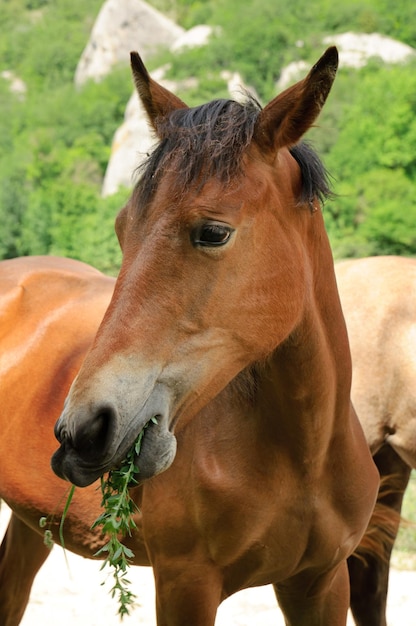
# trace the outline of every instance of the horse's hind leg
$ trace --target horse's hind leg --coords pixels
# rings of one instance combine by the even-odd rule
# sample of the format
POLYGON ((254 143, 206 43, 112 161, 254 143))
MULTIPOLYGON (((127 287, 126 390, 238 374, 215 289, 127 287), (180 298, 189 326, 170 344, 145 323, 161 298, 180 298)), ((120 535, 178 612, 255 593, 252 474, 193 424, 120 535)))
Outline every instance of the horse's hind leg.
POLYGON ((5 626, 17 626, 21 620, 27 605, 33 581, 38 571, 51 551, 43 544, 43 537, 30 528, 12 513, 7 530, 0 548, 0 625, 5 626))
POLYGON ((364 536, 362 550, 358 549, 358 554, 362 553, 362 558, 353 555, 348 561, 351 591, 351 608, 354 619, 357 626, 386 626, 386 604, 388 587, 390 560, 391 554, 399 526, 403 496, 409 480, 411 469, 396 453, 390 446, 386 445, 374 456, 374 460, 379 470, 382 481, 381 491, 376 505, 382 504, 387 516, 385 522, 372 518, 369 527, 370 532, 364 536), (366 546, 367 541, 372 542, 372 535, 376 542, 367 553, 366 546), (387 489, 391 481, 391 490, 387 489), (372 547, 375 554, 371 552, 372 547))

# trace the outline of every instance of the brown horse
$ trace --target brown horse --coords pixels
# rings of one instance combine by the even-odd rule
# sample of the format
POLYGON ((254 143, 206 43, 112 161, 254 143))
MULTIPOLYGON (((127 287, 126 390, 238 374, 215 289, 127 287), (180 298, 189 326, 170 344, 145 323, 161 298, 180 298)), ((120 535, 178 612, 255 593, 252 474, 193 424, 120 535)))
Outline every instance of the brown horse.
POLYGON ((111 302, 92 346, 72 386, 55 431, 61 445, 51 463, 56 474, 84 488, 121 461, 146 426, 139 460, 144 551, 139 545, 135 551, 150 559, 155 574, 158 626, 213 625, 219 602, 241 588, 272 583, 288 625, 345 625, 349 599, 347 559, 361 539, 372 514, 379 479, 350 400, 351 364, 347 335, 336 286, 332 257, 318 201, 328 189, 322 166, 310 149, 298 142, 318 116, 335 78, 338 54, 331 47, 305 78, 261 109, 253 102, 217 101, 192 109, 151 79, 137 53, 132 54, 132 67, 137 90, 160 142, 147 163, 132 199, 118 217, 116 228, 124 257, 111 302))
MULTIPOLYGON (((379 501, 398 513, 395 527, 392 515, 389 528, 393 540, 397 533, 403 495, 409 480, 411 469, 416 467, 416 362, 415 358, 416 344, 415 322, 416 318, 416 260, 398 257, 376 257, 339 263, 336 268, 338 286, 347 323, 353 360, 352 397, 374 459, 382 477, 394 477, 390 490, 380 496, 379 501)), ((390 556, 393 541, 387 540, 384 547, 384 560, 367 554, 365 560, 354 557, 349 562, 351 580, 351 607, 357 626, 386 626, 385 615, 390 556)))
MULTIPOLYGON (((324 171, 314 152, 297 142, 316 118, 330 90, 337 65, 336 49, 329 49, 305 79, 276 98, 262 111, 253 103, 215 102, 192 110, 150 78, 137 55, 132 56, 133 73, 141 98, 160 140, 131 199, 116 221, 124 261, 110 303, 92 346, 73 385, 55 431, 62 444, 52 461, 56 473, 85 488, 76 492, 65 529, 67 548, 89 557, 104 540, 88 528, 98 514, 99 500, 93 481, 119 463, 152 416, 159 422, 147 427, 139 460, 141 485, 132 492, 141 508, 138 531, 127 541, 135 553, 135 564, 152 564, 156 580, 158 625, 212 625, 221 600, 242 588, 273 583, 288 625, 345 625, 349 594, 346 560, 362 538, 374 505, 379 479, 350 401, 351 365, 347 337, 319 202, 328 190, 324 171)), ((35 574, 47 555, 38 526, 39 515, 61 513, 67 487, 48 470, 48 458, 54 448, 50 427, 90 344, 113 291, 113 282, 79 262, 21 259, 3 263, 4 318, 2 380, 1 495, 14 511, 0 554, 0 622, 8 626, 19 624, 35 574)))
MULTIPOLYGON (((48 257, 30 257, 1 262, 0 267, 0 355, 0 414, 1 426, 0 449, 0 495, 12 508, 12 516, 0 550, 0 625, 12 626, 18 625, 26 607, 34 577, 50 552, 44 544, 39 521, 41 515, 54 515, 53 529, 61 516, 68 487, 52 473, 49 459, 57 445, 53 435, 53 425, 60 412, 71 382, 79 369, 109 302, 114 286, 114 280, 79 262, 48 257)), ((84 490, 77 490, 64 533, 68 549, 90 558, 103 541, 88 529, 100 508, 99 494, 94 486, 84 490)))
MULTIPOLYGON (((52 430, 70 384, 93 338, 113 292, 114 281, 80 262, 50 257, 28 257, 0 263, 1 344, 2 348, 0 393, 2 428, 0 464, 0 492, 14 510, 0 553, 0 623, 8 626, 18 624, 26 606, 33 579, 49 552, 43 543, 38 523, 41 515, 55 513, 55 526, 59 521, 67 488, 50 470, 49 459, 55 446, 52 430), (15 458, 25 458, 25 464, 16 465, 15 458), (15 389, 22 390, 17 399, 12 393, 15 389)), ((405 491, 413 461, 404 462, 391 446, 390 431, 392 424, 410 454, 415 454, 413 418, 415 407, 412 346, 413 308, 416 285, 416 261, 397 257, 378 257, 336 264, 336 271, 354 359, 352 397, 362 421, 376 461, 382 476, 396 475, 405 491), (393 343, 385 344, 385 331, 393 343)), ((366 561, 350 557, 351 605, 358 626, 386 626, 385 611, 391 541, 387 543, 383 560, 366 554, 366 561)), ((99 510, 97 490, 87 488, 76 492, 65 526, 65 540, 70 550, 90 558, 102 540, 91 533, 90 527, 99 510)), ((396 490, 383 500, 400 514, 402 495, 396 490)))

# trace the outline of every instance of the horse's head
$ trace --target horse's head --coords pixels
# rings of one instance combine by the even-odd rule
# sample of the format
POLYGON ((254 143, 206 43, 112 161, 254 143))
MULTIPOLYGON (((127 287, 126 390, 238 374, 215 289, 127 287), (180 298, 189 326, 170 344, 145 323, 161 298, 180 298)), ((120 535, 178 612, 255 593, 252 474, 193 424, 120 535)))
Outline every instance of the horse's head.
POLYGON ((329 93, 337 68, 337 49, 330 48, 304 79, 274 99, 263 110, 254 102, 217 101, 192 109, 150 78, 137 53, 132 53, 132 68, 137 90, 160 142, 146 163, 140 180, 130 200, 117 217, 116 228, 124 256, 114 294, 93 345, 71 389, 55 431, 61 446, 52 459, 54 472, 83 487, 122 461, 141 431, 146 427, 139 462, 141 479, 149 478, 170 466, 176 454, 175 431, 183 426, 243 369, 270 354, 292 331, 301 320, 311 276, 311 262, 325 240, 318 199, 327 191, 324 174, 314 155, 296 144, 314 122, 329 93))

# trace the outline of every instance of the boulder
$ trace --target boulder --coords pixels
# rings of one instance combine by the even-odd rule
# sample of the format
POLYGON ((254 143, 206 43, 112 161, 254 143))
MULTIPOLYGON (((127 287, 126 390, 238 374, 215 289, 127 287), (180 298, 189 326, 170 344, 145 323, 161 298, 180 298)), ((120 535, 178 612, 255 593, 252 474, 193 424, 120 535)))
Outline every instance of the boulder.
POLYGON ((142 0, 106 0, 101 9, 93 27, 88 43, 81 56, 75 74, 75 83, 78 87, 90 79, 98 81, 110 72, 112 68, 118 64, 128 64, 130 50, 138 50, 145 60, 162 47, 169 47, 185 32, 183 28, 179 26, 142 0))
POLYGON ((408 61, 411 56, 415 56, 415 49, 403 43, 378 33, 362 34, 350 32, 328 36, 322 41, 326 45, 337 45, 340 55, 340 66, 356 68, 360 68, 366 65, 369 59, 376 57, 387 63, 393 64, 408 61))
MULTIPOLYGON (((340 69, 347 67, 358 69, 366 65, 371 58, 378 58, 387 63, 394 64, 408 61, 411 57, 415 57, 416 51, 415 49, 403 43, 388 37, 376 33, 366 34, 347 32, 346 33, 331 35, 324 38, 322 43, 326 46, 336 45, 339 51, 340 59, 340 69)), ((283 69, 276 85, 278 91, 284 89, 304 76, 309 66, 304 60, 296 61, 291 63, 283 69)))
POLYGON ((19 100, 24 100, 27 92, 27 88, 26 83, 11 70, 5 70, 0 73, 1 78, 5 80, 9 83, 9 90, 16 95, 19 100))
POLYGON ((206 45, 213 34, 218 33, 220 28, 202 24, 194 27, 185 32, 180 36, 175 41, 170 47, 170 52, 176 52, 181 51, 187 48, 192 48, 206 45))

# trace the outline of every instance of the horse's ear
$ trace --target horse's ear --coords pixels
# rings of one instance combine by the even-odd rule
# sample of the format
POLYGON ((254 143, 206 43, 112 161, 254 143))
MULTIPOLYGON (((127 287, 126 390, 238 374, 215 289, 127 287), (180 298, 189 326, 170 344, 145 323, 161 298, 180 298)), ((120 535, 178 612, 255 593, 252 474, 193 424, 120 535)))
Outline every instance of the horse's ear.
POLYGON ((156 119, 168 116, 172 111, 182 108, 187 108, 187 105, 175 95, 152 79, 147 70, 141 58, 137 52, 131 52, 131 66, 134 80, 137 91, 149 118, 149 120, 155 130, 157 130, 157 126, 156 119))
POLYGON ((254 136, 256 141, 263 149, 275 152, 283 147, 290 147, 297 143, 303 135, 312 125, 319 114, 327 98, 336 75, 338 64, 338 53, 336 47, 330 47, 310 71, 306 78, 286 90, 269 103, 262 111, 257 122, 254 136))

